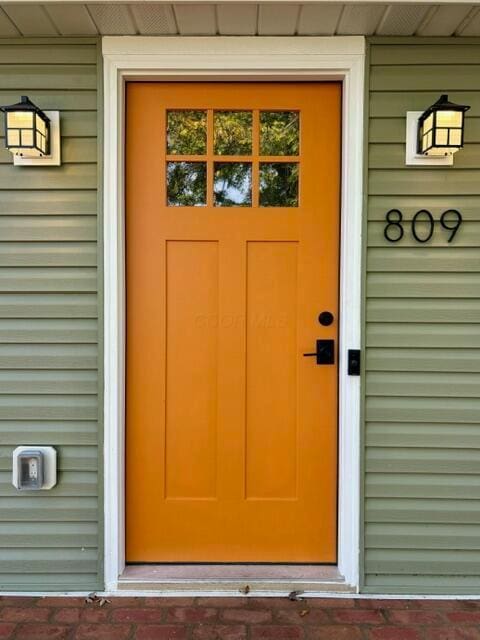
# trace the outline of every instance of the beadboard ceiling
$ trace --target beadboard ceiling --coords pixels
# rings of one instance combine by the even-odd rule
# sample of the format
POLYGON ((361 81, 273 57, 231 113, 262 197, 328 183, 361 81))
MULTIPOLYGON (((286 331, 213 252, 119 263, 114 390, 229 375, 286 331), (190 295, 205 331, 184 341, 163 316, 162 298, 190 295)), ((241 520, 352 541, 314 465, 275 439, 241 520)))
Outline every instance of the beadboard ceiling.
POLYGON ((74 2, 47 2, 34 4, 19 1, 0 4, 0 37, 36 36, 123 35, 352 35, 431 36, 480 36, 480 5, 454 2, 448 4, 386 3, 377 2, 366 3, 352 2, 345 4, 326 2, 308 2, 297 4, 282 1, 257 4, 253 2, 227 2, 215 4, 199 2, 169 4, 152 2, 106 3, 87 4, 74 2))

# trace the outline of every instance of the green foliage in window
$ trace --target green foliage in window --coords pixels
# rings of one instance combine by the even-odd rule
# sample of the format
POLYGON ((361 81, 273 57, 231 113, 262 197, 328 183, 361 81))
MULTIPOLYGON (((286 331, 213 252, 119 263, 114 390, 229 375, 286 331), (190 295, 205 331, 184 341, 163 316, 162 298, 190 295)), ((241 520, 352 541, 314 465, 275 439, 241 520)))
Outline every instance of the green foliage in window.
POLYGON ((251 206, 251 164, 247 163, 215 163, 214 189, 215 197, 215 206, 251 206))
POLYGON ((298 206, 298 164, 288 163, 261 163, 260 168, 260 206, 265 207, 293 207, 298 206))
POLYGON ((252 153, 252 112, 248 111, 216 111, 214 114, 214 149, 216 155, 246 155, 252 153))
POLYGON ((206 153, 207 129, 206 111, 180 110, 176 110, 167 112, 167 153, 178 155, 201 155, 206 153))
POLYGON ((298 155, 299 149, 299 113, 294 111, 260 112, 260 151, 261 155, 298 155))
POLYGON ((167 165, 167 201, 169 206, 202 206, 206 205, 206 163, 200 162, 169 162, 167 165))

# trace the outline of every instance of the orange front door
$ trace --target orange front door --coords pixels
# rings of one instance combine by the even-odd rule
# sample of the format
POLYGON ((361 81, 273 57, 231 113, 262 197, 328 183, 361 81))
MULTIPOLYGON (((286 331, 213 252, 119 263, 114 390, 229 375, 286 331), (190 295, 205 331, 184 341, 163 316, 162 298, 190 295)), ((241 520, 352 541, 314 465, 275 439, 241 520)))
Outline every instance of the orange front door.
POLYGON ((340 143, 341 85, 337 83, 128 83, 126 121, 126 286, 127 290, 126 467, 127 562, 182 562, 335 563, 336 557, 337 459, 337 389, 340 143), (316 339, 335 340, 335 364, 320 364, 302 354, 315 351, 316 339), (321 311, 331 311, 334 323, 319 324, 321 311))

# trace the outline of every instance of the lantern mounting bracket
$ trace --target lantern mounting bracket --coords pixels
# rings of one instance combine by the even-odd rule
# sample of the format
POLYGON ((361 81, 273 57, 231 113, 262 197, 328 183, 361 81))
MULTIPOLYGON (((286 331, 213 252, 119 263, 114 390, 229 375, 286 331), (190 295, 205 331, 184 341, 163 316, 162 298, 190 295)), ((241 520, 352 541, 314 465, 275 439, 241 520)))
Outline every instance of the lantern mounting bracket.
POLYGON ((50 119, 50 155, 39 158, 27 158, 16 155, 14 155, 14 166, 61 166, 61 150, 60 127, 60 111, 44 111, 45 115, 50 119))
POLYGON ((405 162, 407 166, 419 165, 428 166, 453 166, 453 155, 439 156, 427 156, 418 153, 417 147, 418 141, 418 124, 419 118, 423 115, 424 111, 408 111, 406 121, 406 151, 405 162))

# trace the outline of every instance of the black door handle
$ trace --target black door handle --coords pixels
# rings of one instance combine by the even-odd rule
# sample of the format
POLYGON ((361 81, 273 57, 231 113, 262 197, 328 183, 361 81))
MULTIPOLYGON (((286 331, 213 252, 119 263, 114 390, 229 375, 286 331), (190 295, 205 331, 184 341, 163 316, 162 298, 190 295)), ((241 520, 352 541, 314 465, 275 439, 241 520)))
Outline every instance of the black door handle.
POLYGON ((303 355, 306 357, 316 357, 316 365, 322 365, 335 364, 335 341, 332 339, 320 339, 316 341, 316 351, 312 353, 304 353, 303 355))

